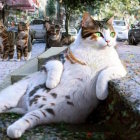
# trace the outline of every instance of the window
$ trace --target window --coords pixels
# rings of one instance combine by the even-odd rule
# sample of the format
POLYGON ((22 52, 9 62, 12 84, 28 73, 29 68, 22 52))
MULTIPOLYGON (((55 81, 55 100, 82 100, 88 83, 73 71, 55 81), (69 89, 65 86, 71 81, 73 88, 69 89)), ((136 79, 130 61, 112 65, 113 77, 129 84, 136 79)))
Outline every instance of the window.
POLYGON ((125 26, 126 25, 124 21, 114 21, 113 24, 115 26, 125 26))

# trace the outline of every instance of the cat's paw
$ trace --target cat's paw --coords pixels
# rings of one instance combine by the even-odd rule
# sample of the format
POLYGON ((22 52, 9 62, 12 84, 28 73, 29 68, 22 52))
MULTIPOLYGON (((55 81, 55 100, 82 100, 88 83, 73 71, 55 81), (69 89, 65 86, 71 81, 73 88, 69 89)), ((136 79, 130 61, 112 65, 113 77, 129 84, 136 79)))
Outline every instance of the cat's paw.
POLYGON ((7 135, 11 138, 17 138, 21 137, 24 132, 20 129, 22 128, 17 127, 19 126, 12 125, 8 127, 7 131, 7 135))
POLYGON ((9 59, 9 61, 13 62, 15 60, 13 59, 9 59))
POLYGON ((3 59, 4 62, 9 60, 8 59, 7 57, 7 59, 3 59))
POLYGON ((46 81, 46 87, 50 89, 51 89, 55 88, 58 84, 60 82, 56 81, 46 81))
POLYGON ((47 62, 45 66, 43 67, 46 68, 47 74, 48 74, 46 82, 46 87, 51 89, 54 88, 59 84, 63 70, 63 65, 60 61, 56 60, 55 61, 51 61, 47 62))
POLYGON ((15 61, 19 62, 22 60, 20 59, 18 59, 15 61))
POLYGON ((28 58, 28 61, 31 57, 31 52, 28 52, 27 60, 28 58))
POLYGON ((96 95, 99 100, 105 100, 107 98, 108 94, 108 81, 109 81, 108 77, 104 76, 102 74, 100 75, 99 76, 97 80, 96 87, 96 95))
POLYGON ((24 57, 24 60, 27 61, 29 60, 28 57, 24 57))

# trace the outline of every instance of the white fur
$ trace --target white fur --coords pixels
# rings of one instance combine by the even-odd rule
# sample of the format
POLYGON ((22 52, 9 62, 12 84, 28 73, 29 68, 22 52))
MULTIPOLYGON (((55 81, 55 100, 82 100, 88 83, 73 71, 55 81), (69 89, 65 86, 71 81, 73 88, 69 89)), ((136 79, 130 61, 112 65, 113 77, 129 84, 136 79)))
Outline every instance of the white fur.
MULTIPOLYGON (((70 123, 78 123, 83 122, 92 110, 98 105, 99 99, 103 100, 107 97, 108 93, 107 85, 109 80, 115 78, 119 78, 125 76, 126 72, 122 65, 117 53, 113 46, 109 45, 105 40, 110 36, 106 36, 105 39, 101 38, 95 42, 95 41, 88 38, 84 40, 81 37, 81 29, 76 40, 70 49, 75 57, 85 63, 87 65, 82 65, 77 63, 71 64, 69 60, 66 60, 63 67, 61 62, 57 61, 52 61, 48 62, 45 66, 47 72, 38 72, 32 75, 27 79, 25 79, 7 88, 0 93, 0 112, 5 112, 5 105, 9 107, 21 108, 24 110, 21 112, 27 112, 24 116, 14 123, 8 127, 7 132, 8 136, 12 138, 17 138, 21 136, 26 130, 34 126, 45 123, 65 122, 70 123), (31 97, 31 92, 37 86, 46 83, 47 88, 48 87, 52 89, 49 91, 43 88, 37 89, 35 93, 31 97), (30 105, 30 101, 37 96, 41 96, 39 97, 36 104, 35 102, 30 105), (46 111, 47 107, 53 109, 55 115, 52 114, 46 111), (51 96, 56 93, 57 97, 51 96), (51 106, 52 102, 56 105, 51 106), (41 108, 38 108, 42 105, 45 105, 41 108), (26 94, 24 96, 25 90, 26 94), (42 100, 45 98, 47 100, 42 100), (69 96, 69 98, 65 97, 69 96), (40 117, 38 118, 34 116, 40 117)), ((115 39, 111 39, 112 44, 115 44, 115 39)))
POLYGON ((50 61, 46 63, 45 67, 47 71, 48 75, 46 82, 46 87, 51 89, 54 88, 59 84, 60 80, 63 70, 63 66, 61 62, 56 60, 54 61, 50 61))
POLYGON ((29 60, 31 57, 32 53, 30 52, 28 52, 27 60, 29 60))
POLYGON ((17 45, 21 45, 19 46, 23 47, 27 44, 24 43, 26 43, 26 39, 22 39, 26 36, 24 35, 27 35, 27 32, 23 31, 22 30, 19 34, 18 32, 18 38, 19 38, 17 42, 17 45))

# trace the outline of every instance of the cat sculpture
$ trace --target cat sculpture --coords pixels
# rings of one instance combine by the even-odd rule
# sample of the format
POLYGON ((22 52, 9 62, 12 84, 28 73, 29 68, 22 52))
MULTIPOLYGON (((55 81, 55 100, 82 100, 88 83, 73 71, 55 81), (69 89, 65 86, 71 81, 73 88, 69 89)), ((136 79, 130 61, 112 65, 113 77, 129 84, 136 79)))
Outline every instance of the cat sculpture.
POLYGON ((0 59, 4 60, 5 61, 9 60, 11 61, 13 60, 14 52, 15 37, 15 33, 12 31, 8 31, 6 27, 5 27, 1 21, 0 22, 0 59))
POLYGON ((51 22, 46 22, 45 26, 46 28, 46 47, 45 51, 46 50, 51 47, 62 47, 64 45, 69 45, 74 42, 75 38, 70 35, 66 36, 65 33, 62 33, 62 30, 60 25, 50 21, 51 22))
POLYGON ((6 88, 0 92, 0 113, 13 112, 23 114, 23 117, 22 117, 7 128, 7 135, 11 138, 18 138, 22 136, 26 130, 41 124, 47 124, 64 122, 69 123, 81 123, 85 121, 88 116, 97 106, 100 100, 105 100, 108 95, 108 80, 124 77, 127 73, 119 58, 119 57, 114 47, 116 44, 116 34, 112 24, 113 17, 105 21, 99 21, 95 20, 91 17, 89 13, 84 13, 81 25, 82 26, 75 41, 64 55, 66 60, 63 63, 58 60, 50 60, 44 65, 43 70, 39 71, 28 76, 14 84, 6 88))
POLYGON ((28 23, 21 22, 18 24, 18 28, 17 43, 17 61, 20 61, 23 55, 25 60, 29 60, 31 56, 31 49, 32 51, 31 47, 32 49, 31 39, 29 31, 29 27, 28 23))

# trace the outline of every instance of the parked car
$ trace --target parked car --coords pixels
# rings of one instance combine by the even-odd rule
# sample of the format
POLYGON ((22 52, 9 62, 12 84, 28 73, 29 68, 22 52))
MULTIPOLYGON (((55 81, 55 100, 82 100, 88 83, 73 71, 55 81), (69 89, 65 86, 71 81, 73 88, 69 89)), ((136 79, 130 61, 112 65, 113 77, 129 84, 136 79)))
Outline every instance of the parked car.
POLYGON ((38 19, 33 20, 30 24, 30 30, 33 35, 34 33, 34 39, 39 40, 44 40, 46 35, 46 30, 44 24, 45 23, 44 20, 38 19))
POLYGON ((128 41, 130 45, 137 45, 140 41, 140 22, 135 25, 131 25, 131 28, 128 33, 128 41))
POLYGON ((126 22, 125 20, 114 20, 113 22, 113 26, 117 34, 117 40, 128 40, 128 36, 129 26, 126 22))
MULTIPOLYGON (((76 40, 77 34, 77 30, 73 27, 69 27, 69 31, 68 31, 70 35, 74 37, 76 40)), ((65 33, 66 32, 65 28, 61 28, 62 33, 65 33)))

